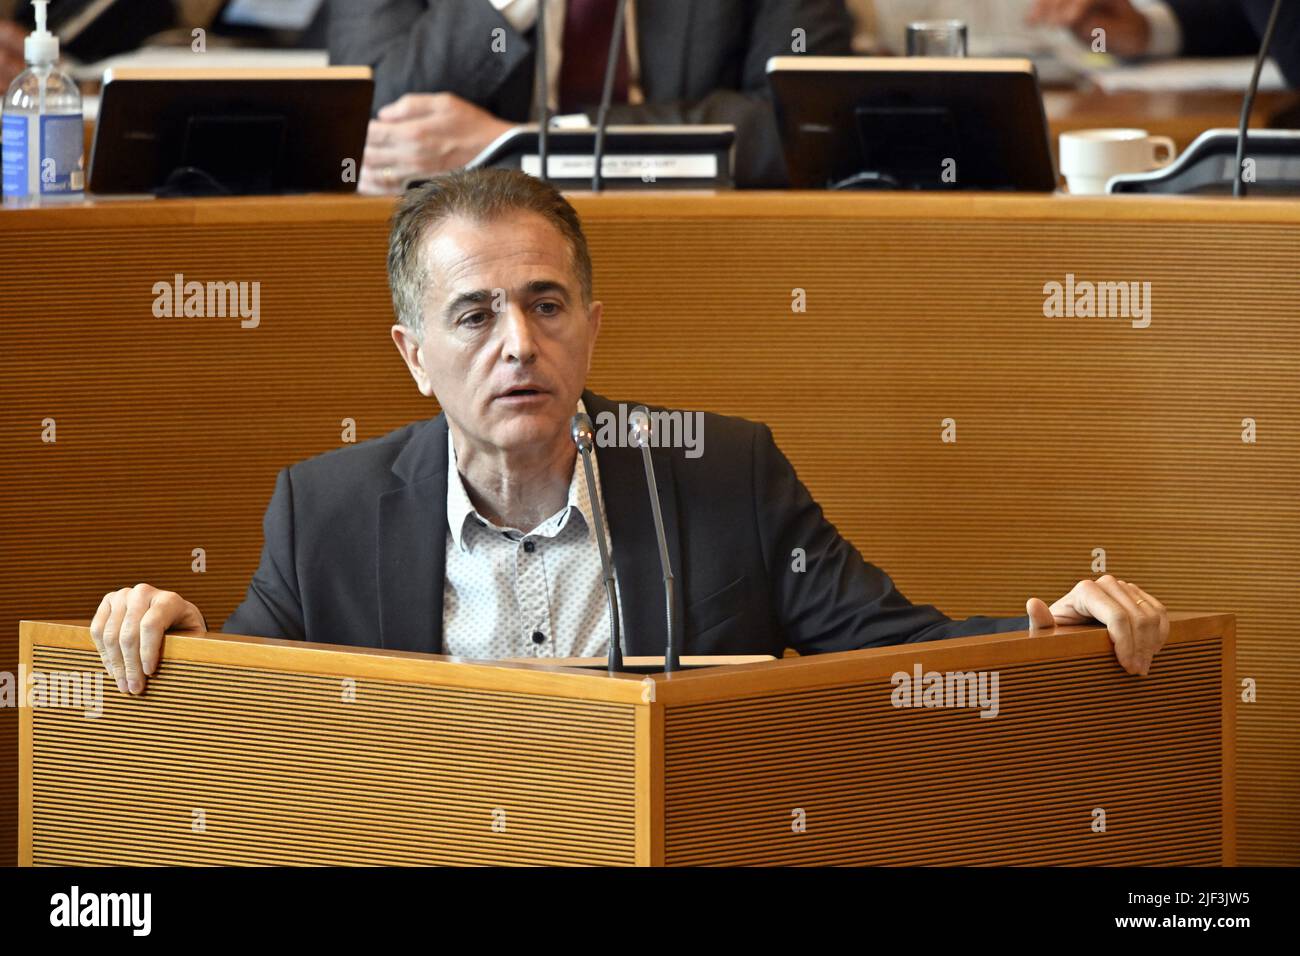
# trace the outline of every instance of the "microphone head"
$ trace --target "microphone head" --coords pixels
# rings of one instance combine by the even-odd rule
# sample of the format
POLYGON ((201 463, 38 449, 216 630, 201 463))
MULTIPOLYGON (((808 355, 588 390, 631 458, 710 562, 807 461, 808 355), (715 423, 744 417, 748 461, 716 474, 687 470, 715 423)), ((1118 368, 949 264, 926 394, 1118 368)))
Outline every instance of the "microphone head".
POLYGON ((586 454, 590 452, 594 444, 594 429, 590 417, 584 413, 578 413, 573 416, 571 426, 571 436, 580 453, 586 454))
POLYGON ((636 447, 645 448, 651 445, 651 423, 647 410, 643 407, 638 406, 629 413, 628 420, 632 444, 636 447))

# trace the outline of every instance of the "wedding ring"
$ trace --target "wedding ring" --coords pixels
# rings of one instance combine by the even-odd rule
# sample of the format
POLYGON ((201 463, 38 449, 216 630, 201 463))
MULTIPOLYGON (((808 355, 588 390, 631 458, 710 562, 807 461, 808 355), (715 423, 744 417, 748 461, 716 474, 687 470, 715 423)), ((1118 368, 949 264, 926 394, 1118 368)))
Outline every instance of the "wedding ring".
POLYGON ((1136 603, 1135 607, 1136 606, 1140 607, 1141 606, 1145 603, 1146 603, 1144 599, 1139 599, 1136 603))
POLYGON ((386 185, 391 187, 394 183, 393 171, 391 166, 383 167, 382 176, 386 185))

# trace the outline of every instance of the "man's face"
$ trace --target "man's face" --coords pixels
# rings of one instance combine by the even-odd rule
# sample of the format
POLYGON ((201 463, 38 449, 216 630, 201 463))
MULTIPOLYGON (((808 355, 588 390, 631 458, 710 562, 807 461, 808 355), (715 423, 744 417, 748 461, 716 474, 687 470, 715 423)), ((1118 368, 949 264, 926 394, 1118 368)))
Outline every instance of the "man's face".
POLYGON ((392 335, 423 394, 437 398, 455 432, 474 447, 508 451, 543 450, 566 438, 590 365, 601 317, 601 304, 584 305, 569 243, 558 230, 538 214, 519 210, 482 223, 455 216, 429 232, 422 249, 427 271, 424 293, 424 333, 421 341, 402 325, 394 325, 392 335))

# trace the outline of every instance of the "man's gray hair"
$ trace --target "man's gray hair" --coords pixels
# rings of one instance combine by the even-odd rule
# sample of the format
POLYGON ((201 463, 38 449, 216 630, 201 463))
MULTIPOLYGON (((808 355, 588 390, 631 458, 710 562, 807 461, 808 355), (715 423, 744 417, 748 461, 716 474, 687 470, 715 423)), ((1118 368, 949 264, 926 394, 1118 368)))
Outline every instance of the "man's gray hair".
POLYGON ((577 212, 553 186, 521 171, 501 169, 458 170, 443 174, 405 193, 393 215, 387 263, 389 281, 396 317, 419 337, 423 330, 423 304, 427 269, 421 249, 430 230, 456 215, 481 224, 515 211, 530 211, 549 221, 570 244, 574 270, 579 280, 584 303, 589 304, 592 297, 592 266, 587 244, 577 212))

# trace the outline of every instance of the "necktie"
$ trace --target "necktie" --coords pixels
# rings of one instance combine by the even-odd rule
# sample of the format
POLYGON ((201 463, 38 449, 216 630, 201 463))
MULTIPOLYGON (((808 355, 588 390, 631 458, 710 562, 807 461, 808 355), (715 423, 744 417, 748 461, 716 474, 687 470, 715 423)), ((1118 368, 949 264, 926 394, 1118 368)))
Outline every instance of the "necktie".
MULTIPOLYGON (((559 82, 559 111, 563 113, 583 111, 587 107, 596 108, 600 101, 609 46, 613 30, 617 3, 625 0, 567 0, 565 13, 562 54, 559 82)), ((627 98, 629 71, 626 43, 620 45, 612 101, 625 102, 627 98)))

